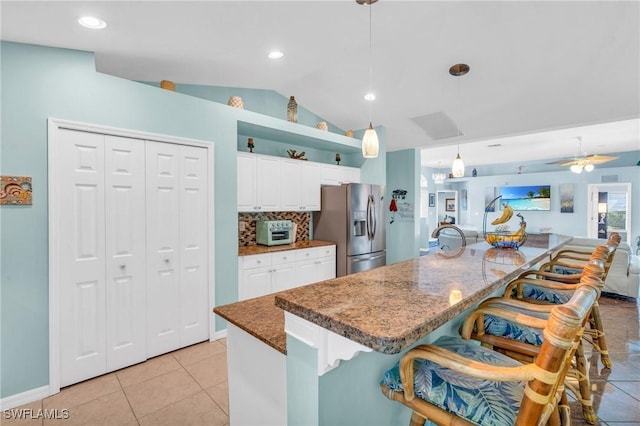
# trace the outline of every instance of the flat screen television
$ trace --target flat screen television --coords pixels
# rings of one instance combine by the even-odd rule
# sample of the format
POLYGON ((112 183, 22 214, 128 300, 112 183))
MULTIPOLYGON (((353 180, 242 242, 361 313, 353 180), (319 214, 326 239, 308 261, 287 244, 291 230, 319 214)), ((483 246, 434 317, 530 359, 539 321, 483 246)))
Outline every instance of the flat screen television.
POLYGON ((499 202, 501 211, 503 208, 503 203, 510 205, 515 211, 546 211, 550 210, 550 185, 533 185, 529 186, 508 186, 500 187, 500 194, 502 197, 499 202))

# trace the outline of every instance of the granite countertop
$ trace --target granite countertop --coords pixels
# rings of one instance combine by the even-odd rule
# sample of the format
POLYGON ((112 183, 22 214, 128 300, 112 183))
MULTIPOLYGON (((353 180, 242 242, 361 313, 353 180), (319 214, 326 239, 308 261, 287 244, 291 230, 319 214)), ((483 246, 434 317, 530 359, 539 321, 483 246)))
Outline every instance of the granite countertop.
POLYGON ((239 247, 238 251, 238 255, 241 256, 269 253, 290 250, 302 249, 332 245, 336 243, 318 240, 303 240, 295 243, 283 245, 269 246, 260 245, 244 246, 239 247))
POLYGON ((215 308, 214 312, 223 318, 282 353, 286 355, 286 336, 284 328, 284 311, 275 305, 275 294, 272 294, 264 296, 246 300, 215 308))
POLYGON ((395 354, 401 351, 479 302, 512 280, 523 270, 542 260, 549 252, 571 241, 571 237, 552 234, 544 247, 524 246, 518 251, 507 249, 494 249, 484 242, 473 244, 457 251, 441 252, 367 271, 281 292, 275 295, 276 306, 331 331, 382 353, 395 354), (452 300, 459 291, 462 299, 455 304, 452 300))

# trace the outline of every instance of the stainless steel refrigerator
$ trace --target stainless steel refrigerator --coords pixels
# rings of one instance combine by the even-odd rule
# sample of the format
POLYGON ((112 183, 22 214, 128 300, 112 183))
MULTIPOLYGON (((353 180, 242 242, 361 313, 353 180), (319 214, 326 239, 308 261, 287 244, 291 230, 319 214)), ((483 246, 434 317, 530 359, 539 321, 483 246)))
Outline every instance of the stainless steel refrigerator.
POLYGON ((323 186, 321 192, 321 211, 313 213, 313 235, 314 239, 336 242, 336 276, 342 276, 371 269, 386 264, 384 206, 384 186, 354 183, 337 186, 323 186))

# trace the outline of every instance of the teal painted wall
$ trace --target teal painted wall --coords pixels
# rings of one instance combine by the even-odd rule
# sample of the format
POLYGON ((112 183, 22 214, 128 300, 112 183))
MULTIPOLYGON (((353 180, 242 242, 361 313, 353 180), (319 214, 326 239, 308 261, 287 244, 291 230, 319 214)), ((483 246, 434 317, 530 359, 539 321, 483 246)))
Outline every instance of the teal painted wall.
POLYGON ((287 355, 286 359, 287 381, 287 423, 291 426, 319 425, 319 407, 318 403, 319 393, 319 378, 317 374, 317 360, 318 358, 317 349, 313 348, 291 336, 287 335, 287 355))
POLYGON ((387 153, 386 158, 387 181, 386 194, 386 204, 387 226, 386 230, 387 248, 387 265, 405 260, 419 257, 419 248, 420 226, 419 222, 420 192, 420 152, 417 148, 387 153), (398 200, 398 202, 408 202, 414 206, 414 217, 410 219, 401 219, 399 214, 395 213, 395 220, 391 223, 392 214, 389 210, 393 190, 401 189, 407 191, 406 200, 398 200))
MULTIPOLYGON (((28 207, 0 207, 0 379, 0 399, 48 384, 48 326, 48 240, 47 121, 48 117, 210 141, 215 144, 215 258, 216 305, 223 305, 237 301, 237 248, 236 175, 236 154, 238 147, 237 121, 245 118, 248 112, 226 106, 226 95, 221 103, 95 72, 93 53, 5 42, 0 45, 1 63, 1 127, 0 173, 7 175, 32 176, 33 180, 33 205, 28 207)), ((265 108, 274 108, 284 98, 278 95, 275 100, 254 103, 265 108)), ((258 91, 256 100, 275 95, 273 91, 258 91)), ((253 105, 252 92, 243 92, 245 105, 253 105)), ((224 329, 225 322, 217 317, 216 330, 224 329)), ((259 113, 275 117, 276 111, 266 110, 259 113)))

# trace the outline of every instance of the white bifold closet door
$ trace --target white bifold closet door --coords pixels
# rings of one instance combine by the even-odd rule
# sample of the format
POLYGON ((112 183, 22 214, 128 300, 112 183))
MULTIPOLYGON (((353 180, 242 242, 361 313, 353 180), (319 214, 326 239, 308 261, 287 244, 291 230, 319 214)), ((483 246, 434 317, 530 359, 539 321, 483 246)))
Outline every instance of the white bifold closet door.
POLYGON ((207 149, 198 147, 106 135, 81 131, 61 129, 57 146, 59 163, 51 177, 57 196, 55 203, 57 212, 60 296, 60 385, 64 386, 140 362, 148 358, 209 339, 208 257, 208 181, 209 177, 207 149))
POLYGON ((206 151, 200 148, 161 143, 147 144, 147 251, 148 257, 147 280, 147 317, 148 321, 147 352, 149 357, 157 355, 204 340, 208 337, 207 240, 207 183, 208 179, 206 151))
POLYGON ((61 386, 65 386, 146 359, 145 325, 145 231, 144 216, 139 213, 145 211, 145 141, 70 130, 61 130, 58 159, 66 164, 57 168, 58 203, 61 209, 60 222, 60 321, 61 386))

